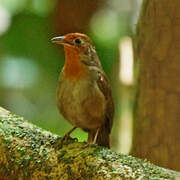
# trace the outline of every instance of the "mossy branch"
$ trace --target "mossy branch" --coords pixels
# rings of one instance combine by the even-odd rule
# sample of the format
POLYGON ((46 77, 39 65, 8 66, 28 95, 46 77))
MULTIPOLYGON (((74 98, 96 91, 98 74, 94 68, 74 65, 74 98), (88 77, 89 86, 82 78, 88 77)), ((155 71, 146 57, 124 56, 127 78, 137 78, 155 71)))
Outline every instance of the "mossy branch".
POLYGON ((33 125, 24 120, 23 118, 12 114, 8 111, 0 107, 0 179, 31 179, 35 180, 46 179, 78 180, 99 179, 117 179, 115 180, 125 179, 180 179, 180 173, 164 169, 156 166, 144 160, 125 155, 118 154, 108 149, 96 146, 86 147, 85 149, 85 143, 80 143, 72 139, 66 141, 62 148, 58 150, 56 146, 60 137, 52 134, 33 125))

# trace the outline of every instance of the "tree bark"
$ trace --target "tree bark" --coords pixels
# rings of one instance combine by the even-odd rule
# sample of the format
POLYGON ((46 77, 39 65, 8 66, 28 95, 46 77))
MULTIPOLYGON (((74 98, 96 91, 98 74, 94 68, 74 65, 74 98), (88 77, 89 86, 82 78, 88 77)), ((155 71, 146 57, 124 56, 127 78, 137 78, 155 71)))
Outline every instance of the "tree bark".
POLYGON ((115 153, 105 148, 93 145, 89 145, 89 147, 85 147, 85 143, 80 143, 73 139, 68 139, 60 150, 57 145, 60 138, 56 135, 54 135, 31 124, 26 121, 21 117, 14 115, 0 107, 0 180, 11 179, 30 179, 34 180, 49 179, 71 180, 106 179, 114 179, 118 180, 125 179, 163 179, 180 179, 180 173, 161 168, 142 160, 129 156, 115 153))
POLYGON ((144 0, 142 10, 137 28, 137 54, 140 66, 140 74, 139 79, 137 100, 135 125, 134 134, 134 142, 133 155, 141 158, 145 158, 158 165, 176 170, 180 170, 180 94, 180 0, 144 0))

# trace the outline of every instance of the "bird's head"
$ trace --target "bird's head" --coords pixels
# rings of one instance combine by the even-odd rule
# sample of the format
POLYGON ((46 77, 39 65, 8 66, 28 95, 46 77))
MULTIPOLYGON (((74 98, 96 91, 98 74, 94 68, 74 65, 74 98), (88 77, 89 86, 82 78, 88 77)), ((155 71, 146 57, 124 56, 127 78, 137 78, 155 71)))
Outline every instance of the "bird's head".
POLYGON ((64 46, 65 54, 65 62, 64 71, 67 76, 72 79, 76 79, 76 78, 81 76, 79 75, 85 74, 86 68, 84 67, 89 66, 96 66, 100 68, 101 68, 101 64, 97 55, 94 47, 92 46, 90 38, 87 35, 79 33, 69 33, 68 35, 55 37, 52 40, 53 43, 59 44, 64 46))
POLYGON ((79 33, 70 33, 64 36, 60 36, 52 38, 51 42, 58 44, 63 45, 65 49, 68 49, 70 51, 75 51, 80 54, 87 54, 93 47, 91 43, 91 41, 89 37, 87 35, 79 33))

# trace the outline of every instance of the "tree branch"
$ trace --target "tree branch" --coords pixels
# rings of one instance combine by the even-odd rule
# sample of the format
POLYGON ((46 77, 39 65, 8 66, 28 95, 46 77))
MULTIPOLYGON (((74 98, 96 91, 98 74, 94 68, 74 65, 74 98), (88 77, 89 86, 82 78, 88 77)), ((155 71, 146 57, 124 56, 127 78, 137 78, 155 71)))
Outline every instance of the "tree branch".
POLYGON ((79 143, 74 139, 70 139, 65 142, 62 148, 58 150, 56 147, 59 141, 60 137, 51 133, 41 129, 36 126, 29 123, 19 116, 11 114, 10 112, 0 107, 0 175, 1 179, 53 179, 61 179, 65 180, 68 179, 77 180, 90 179, 117 179, 115 180, 125 179, 180 179, 180 173, 164 169, 156 166, 144 160, 125 155, 119 154, 105 148, 96 146, 90 146, 85 148, 85 143, 79 143))

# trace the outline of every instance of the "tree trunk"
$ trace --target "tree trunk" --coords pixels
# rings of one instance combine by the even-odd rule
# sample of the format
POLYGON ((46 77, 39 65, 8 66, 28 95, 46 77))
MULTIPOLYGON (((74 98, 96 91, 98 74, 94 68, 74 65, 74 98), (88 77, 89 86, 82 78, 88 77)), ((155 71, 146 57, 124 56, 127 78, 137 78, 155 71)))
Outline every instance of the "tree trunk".
POLYGON ((50 179, 57 180, 101 180, 106 179, 110 180, 137 179, 180 179, 180 173, 161 168, 151 164, 148 162, 130 156, 119 154, 105 148, 92 145, 85 147, 86 143, 79 143, 72 139, 66 140, 61 148, 57 148, 60 138, 29 123, 19 116, 10 114, 10 113, 2 108, 0 108, 0 180, 15 180, 20 179, 29 180, 27 179, 38 180, 50 179))
POLYGON ((140 64, 140 74, 139 79, 137 100, 136 115, 134 134, 134 142, 133 155, 138 157, 145 158, 158 165, 176 170, 180 170, 180 0, 144 0, 142 10, 137 28, 137 53, 140 64))

